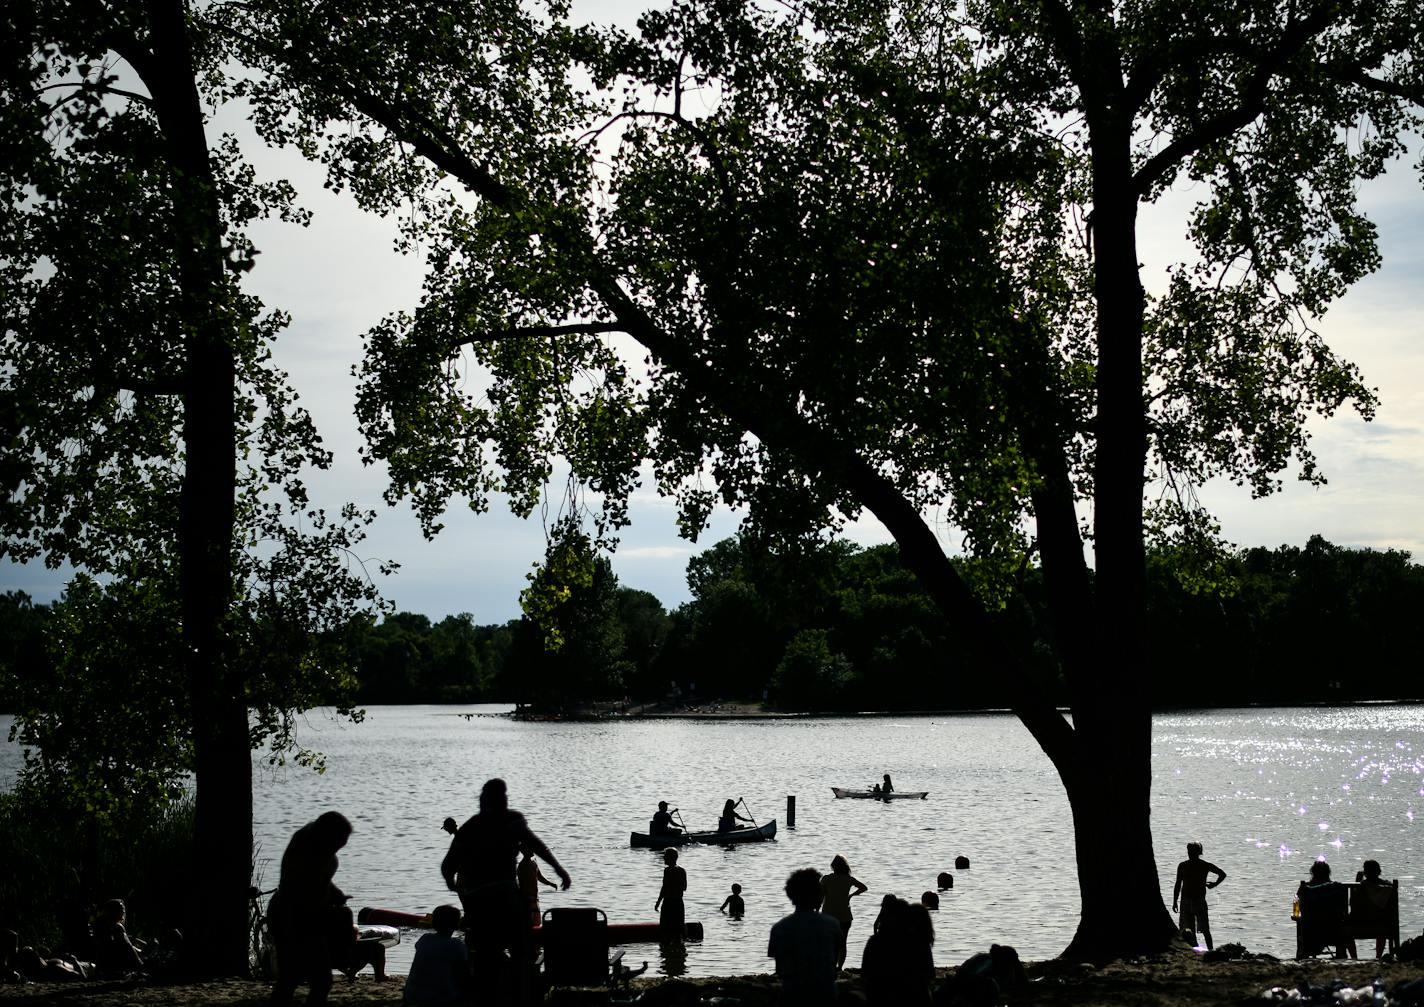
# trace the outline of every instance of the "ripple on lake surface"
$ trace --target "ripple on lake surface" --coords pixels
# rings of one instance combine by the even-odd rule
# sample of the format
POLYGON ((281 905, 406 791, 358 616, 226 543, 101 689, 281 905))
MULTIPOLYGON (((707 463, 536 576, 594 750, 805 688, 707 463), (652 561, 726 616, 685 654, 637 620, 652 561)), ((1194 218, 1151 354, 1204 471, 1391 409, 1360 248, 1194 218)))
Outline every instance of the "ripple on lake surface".
MULTIPOLYGON (((662 869, 658 851, 628 849, 628 832, 643 830, 659 798, 674 803, 692 828, 712 827, 724 799, 744 797, 759 822, 774 816, 781 827, 775 843, 684 848, 688 919, 705 922, 707 939, 667 962, 656 945, 630 945, 627 960, 693 975, 765 972, 767 928, 789 908, 780 889, 788 872, 804 865, 823 869, 841 852, 870 891, 855 900, 849 961, 857 963, 882 893, 916 898, 946 869, 957 879, 935 916, 937 965, 952 965, 992 942, 1013 943, 1027 959, 1057 955, 1072 937, 1078 906, 1070 815, 1057 775, 1016 719, 1002 715, 600 723, 523 723, 496 716, 459 717, 469 707, 375 707, 361 726, 309 714, 299 736, 328 757, 326 774, 255 763, 256 832, 270 887, 281 852, 293 830, 325 809, 342 810, 356 825, 337 880, 361 904, 422 911, 455 897, 444 891, 438 868, 449 838, 438 828, 444 817, 473 814, 480 784, 496 774, 509 782, 512 802, 570 870, 575 885, 567 894, 545 890, 543 906, 601 906, 613 921, 651 920, 662 869), (931 791, 927 801, 835 801, 830 786, 867 786, 889 770, 898 789, 931 791), (716 912, 733 882, 742 884, 748 916, 734 923, 716 912), (797 795, 798 829, 785 829, 786 795, 797 795), (960 853, 972 859, 970 871, 952 871, 960 853)), ((1196 838, 1229 878, 1210 894, 1214 937, 1285 957, 1294 952, 1289 902, 1310 861, 1323 855, 1345 880, 1370 856, 1401 881, 1402 930, 1420 928, 1419 841, 1415 815, 1424 801, 1424 707, 1370 706, 1326 709, 1216 710, 1159 716, 1154 723, 1153 828, 1165 898, 1187 841, 1196 838)), ((406 971, 413 946, 405 942, 390 955, 393 972, 406 971)), ((18 753, 0 749, 0 782, 12 779, 18 753)))

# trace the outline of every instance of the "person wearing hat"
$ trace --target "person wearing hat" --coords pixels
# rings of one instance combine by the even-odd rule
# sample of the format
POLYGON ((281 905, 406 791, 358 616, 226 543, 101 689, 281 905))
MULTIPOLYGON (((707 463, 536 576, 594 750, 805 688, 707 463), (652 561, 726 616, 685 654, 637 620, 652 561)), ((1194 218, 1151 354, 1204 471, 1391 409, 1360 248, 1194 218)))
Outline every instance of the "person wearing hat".
POLYGON ((655 835, 679 834, 682 830, 672 824, 672 814, 676 814, 677 808, 669 812, 667 801, 659 801, 658 810, 651 819, 650 828, 650 834, 655 835))

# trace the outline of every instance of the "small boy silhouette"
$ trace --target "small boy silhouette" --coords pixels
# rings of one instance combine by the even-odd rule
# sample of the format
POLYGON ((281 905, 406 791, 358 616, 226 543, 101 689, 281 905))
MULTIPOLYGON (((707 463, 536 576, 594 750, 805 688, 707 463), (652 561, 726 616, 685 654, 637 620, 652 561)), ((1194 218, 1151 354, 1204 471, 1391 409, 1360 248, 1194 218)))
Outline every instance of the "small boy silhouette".
POLYGON ((742 890, 740 884, 733 883, 731 887, 731 893, 724 901, 719 910, 727 914, 733 919, 739 919, 743 917, 745 911, 743 899, 740 894, 742 890))

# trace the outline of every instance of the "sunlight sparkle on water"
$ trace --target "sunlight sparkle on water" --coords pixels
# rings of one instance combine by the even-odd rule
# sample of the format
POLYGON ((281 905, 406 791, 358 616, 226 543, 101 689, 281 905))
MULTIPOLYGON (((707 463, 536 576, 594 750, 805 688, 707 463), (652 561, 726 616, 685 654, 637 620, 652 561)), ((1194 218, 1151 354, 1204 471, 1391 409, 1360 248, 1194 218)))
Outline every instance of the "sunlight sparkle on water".
MULTIPOLYGON (((1302 805, 1298 809, 1298 814, 1303 815, 1307 814, 1307 807, 1302 805)), ((1421 793, 1424 793, 1422 790, 1421 793)))
POLYGON ((1278 852, 1279 856, 1283 859, 1292 855, 1295 851, 1290 848, 1287 844, 1281 842, 1278 852))
POLYGON ((1318 822, 1318 829, 1321 831, 1325 831, 1329 829, 1329 823, 1325 821, 1320 821, 1322 822, 1318 822))
POLYGON ((1340 850, 1343 846, 1343 842, 1338 836, 1328 844, 1340 850))

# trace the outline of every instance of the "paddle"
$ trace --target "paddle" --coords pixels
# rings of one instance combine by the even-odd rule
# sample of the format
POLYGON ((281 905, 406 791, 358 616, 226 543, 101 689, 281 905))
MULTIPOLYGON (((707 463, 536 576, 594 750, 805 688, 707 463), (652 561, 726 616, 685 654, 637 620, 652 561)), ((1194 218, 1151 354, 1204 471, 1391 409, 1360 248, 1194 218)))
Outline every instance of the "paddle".
POLYGON ((754 814, 753 814, 743 798, 739 797, 739 802, 748 812, 748 814, 751 818, 754 828, 759 828, 759 826, 756 822, 754 814))
POLYGON ((680 813, 680 809, 674 809, 674 813, 677 817, 678 824, 683 830, 685 834, 688 830, 688 829, 680 813))

